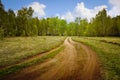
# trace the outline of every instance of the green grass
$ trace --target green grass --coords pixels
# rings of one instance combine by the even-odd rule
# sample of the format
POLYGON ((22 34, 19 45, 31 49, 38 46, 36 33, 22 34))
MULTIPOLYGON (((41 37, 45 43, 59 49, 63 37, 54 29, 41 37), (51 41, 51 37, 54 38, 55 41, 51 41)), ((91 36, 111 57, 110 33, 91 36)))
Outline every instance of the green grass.
POLYGON ((98 40, 103 41, 116 43, 120 44, 120 38, 118 37, 85 37, 88 39, 98 40))
POLYGON ((34 65, 38 63, 42 63, 43 62, 47 59, 50 58, 54 58, 60 51, 64 49, 64 48, 62 45, 61 47, 54 51, 46 55, 41 57, 42 58, 37 58, 31 61, 22 63, 23 64, 17 64, 6 69, 0 71, 0 77, 4 77, 5 75, 19 71, 27 67, 34 65))
POLYGON ((96 39, 98 39, 98 38, 92 37, 91 38, 89 37, 89 39, 85 37, 73 37, 73 38, 75 41, 78 41, 83 43, 89 45, 91 48, 93 48, 96 52, 101 62, 100 63, 101 63, 101 67, 102 69, 101 69, 101 72, 102 72, 102 77, 103 77, 103 80, 120 80, 120 46, 117 45, 111 44, 110 43, 104 43, 104 42, 99 41, 100 39, 106 39, 107 40, 108 39, 110 41, 114 40, 114 41, 118 41, 119 42, 120 38, 109 38, 109 39, 108 38, 99 38, 99 40, 96 40, 96 39), (95 39, 95 40, 94 40, 95 39), (116 40, 117 39, 117 40, 116 40))
POLYGON ((9 66, 7 65, 12 65, 21 61, 29 57, 39 54, 43 52, 49 51, 49 50, 58 46, 64 41, 65 37, 61 37, 53 36, 55 37, 51 36, 52 37, 48 36, 50 37, 46 36, 39 36, 37 37, 20 37, 10 38, 6 38, 2 41, 0 41, 0 67, 9 66))

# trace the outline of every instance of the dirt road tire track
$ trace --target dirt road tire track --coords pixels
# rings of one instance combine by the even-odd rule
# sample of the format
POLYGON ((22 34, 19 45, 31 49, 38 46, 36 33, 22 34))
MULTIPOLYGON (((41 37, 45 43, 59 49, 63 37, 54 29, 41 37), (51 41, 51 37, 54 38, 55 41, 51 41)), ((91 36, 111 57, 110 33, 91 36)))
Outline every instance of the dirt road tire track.
POLYGON ((92 49, 85 45, 84 44, 73 41, 69 36, 64 42, 65 49, 59 53, 56 57, 52 59, 48 59, 46 62, 31 66, 31 67, 26 68, 21 71, 17 73, 8 75, 4 80, 100 80, 100 72, 98 59, 95 52, 92 49))
POLYGON ((80 45, 84 50, 87 56, 87 60, 85 65, 84 65, 82 77, 82 80, 100 80, 101 79, 100 70, 99 60, 95 52, 96 51, 94 51, 89 47, 81 43, 73 42, 80 45))

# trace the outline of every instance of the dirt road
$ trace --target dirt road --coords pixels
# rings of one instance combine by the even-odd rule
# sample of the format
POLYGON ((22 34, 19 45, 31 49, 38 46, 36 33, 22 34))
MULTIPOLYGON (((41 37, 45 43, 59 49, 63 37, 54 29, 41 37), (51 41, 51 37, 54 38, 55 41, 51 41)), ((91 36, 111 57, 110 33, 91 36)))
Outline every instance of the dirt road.
POLYGON ((52 59, 49 59, 43 63, 42 63, 26 68, 19 72, 14 74, 9 74, 11 75, 6 76, 5 80, 100 80, 100 75, 99 64, 98 59, 95 52, 92 49, 85 45, 81 43, 75 42, 69 37, 64 41, 64 43, 65 49, 58 54, 57 56, 52 59))

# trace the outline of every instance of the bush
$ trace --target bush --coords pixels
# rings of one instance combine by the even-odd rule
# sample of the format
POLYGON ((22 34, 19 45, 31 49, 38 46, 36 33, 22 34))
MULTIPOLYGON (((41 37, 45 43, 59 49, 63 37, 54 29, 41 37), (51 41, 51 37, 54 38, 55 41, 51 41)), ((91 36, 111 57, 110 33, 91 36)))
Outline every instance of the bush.
POLYGON ((0 40, 3 40, 4 36, 4 31, 1 27, 0 29, 0 40))

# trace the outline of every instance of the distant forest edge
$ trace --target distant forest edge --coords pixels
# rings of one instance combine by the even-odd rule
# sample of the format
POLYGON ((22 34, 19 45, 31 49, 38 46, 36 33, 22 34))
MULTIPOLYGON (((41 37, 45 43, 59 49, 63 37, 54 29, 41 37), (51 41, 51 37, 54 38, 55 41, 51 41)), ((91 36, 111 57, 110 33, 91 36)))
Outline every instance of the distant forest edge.
POLYGON ((37 17, 34 18, 33 15, 34 12, 32 8, 31 7, 27 8, 25 7, 17 11, 17 15, 12 9, 10 9, 7 11, 5 11, 4 6, 1 2, 1 0, 0 1, 0 39, 3 39, 5 37, 24 36, 120 36, 120 16, 113 17, 113 18, 107 15, 106 9, 104 9, 98 12, 98 14, 94 17, 96 18, 92 18, 90 22, 87 21, 87 19, 82 19, 78 17, 76 19, 74 22, 67 23, 67 21, 62 19, 60 19, 57 17, 53 17, 40 19, 37 17))

